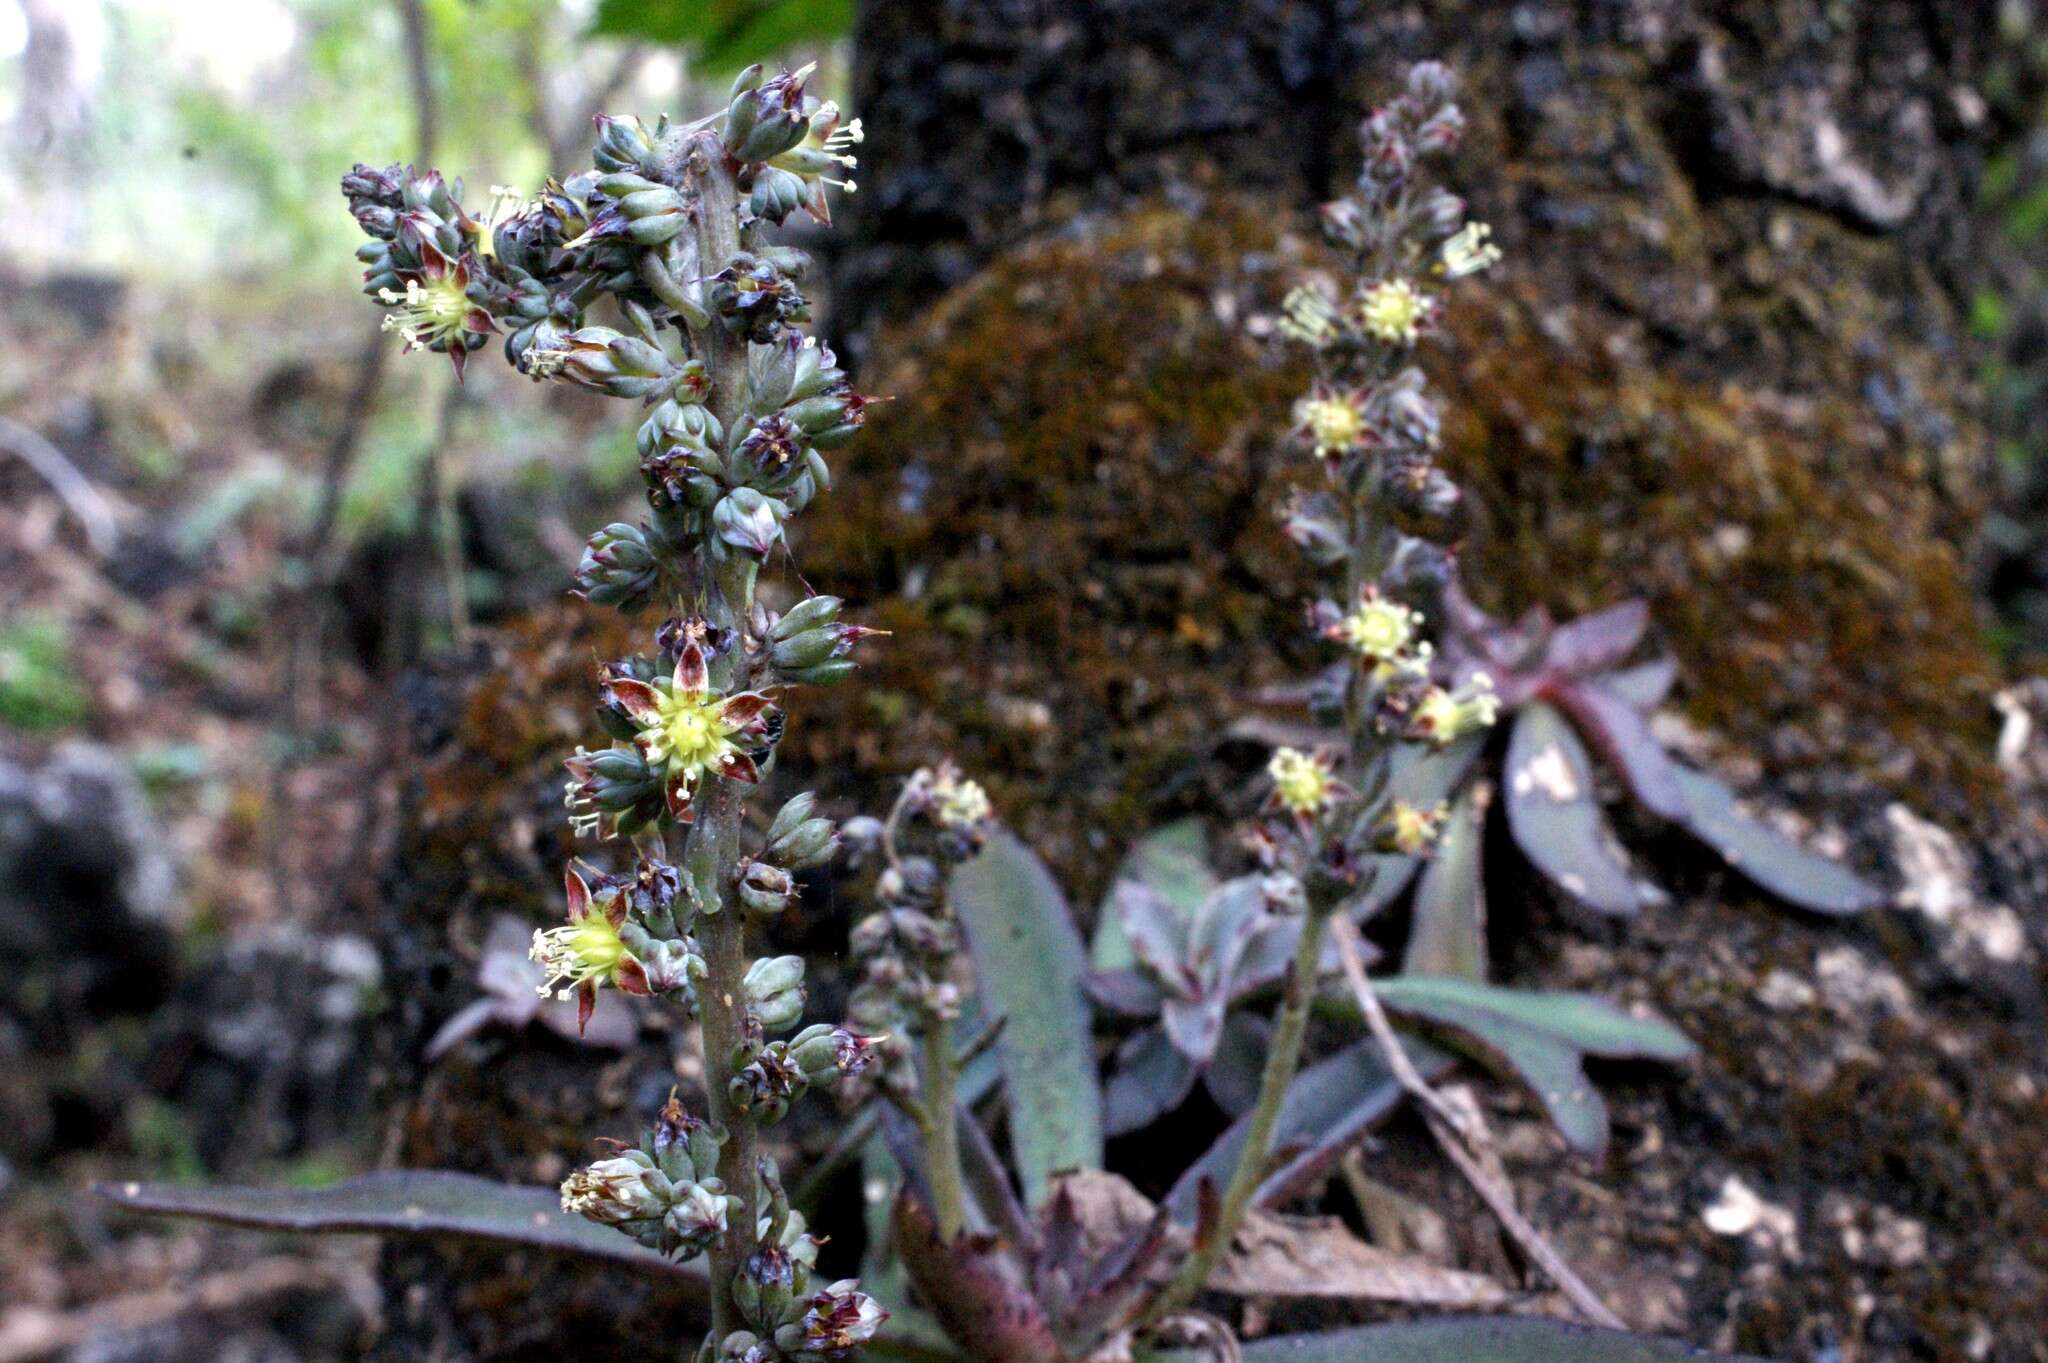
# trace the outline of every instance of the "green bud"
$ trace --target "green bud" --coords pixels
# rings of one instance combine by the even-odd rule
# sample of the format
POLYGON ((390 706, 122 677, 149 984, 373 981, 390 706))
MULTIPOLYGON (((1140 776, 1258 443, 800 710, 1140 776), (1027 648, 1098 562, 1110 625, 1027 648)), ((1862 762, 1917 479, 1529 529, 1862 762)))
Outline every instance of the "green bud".
POLYGON ((813 667, 833 657, 839 649, 842 633, 838 629, 827 627, 803 632, 773 645, 770 656, 773 666, 780 672, 798 671, 813 667))
POLYGON ((600 115, 597 119, 598 139, 593 152, 594 162, 600 170, 608 172, 635 171, 651 175, 658 169, 660 154, 654 138, 637 117, 600 115))
POLYGON ((786 510, 783 503, 748 486, 732 490, 718 503, 713 513, 713 525, 721 542, 739 552, 763 558, 780 539, 786 510))
POLYGON ((782 674, 783 679, 789 683, 824 687, 833 685, 851 675, 856 665, 850 658, 833 658, 809 668, 790 670, 782 674))
POLYGON ((642 528, 617 522, 592 534, 575 574, 576 593, 596 605, 614 607, 627 614, 636 613, 649 605, 660 586, 660 566, 642 528))
POLYGON ((749 968, 743 981, 744 1004, 766 1031, 773 1032, 784 1030, 800 1019, 806 999, 803 985, 804 963, 800 956, 788 955, 758 960, 749 968))
POLYGON ((769 630, 769 640, 779 642, 819 627, 835 623, 843 603, 842 598, 826 595, 813 595, 797 603, 785 612, 769 630))

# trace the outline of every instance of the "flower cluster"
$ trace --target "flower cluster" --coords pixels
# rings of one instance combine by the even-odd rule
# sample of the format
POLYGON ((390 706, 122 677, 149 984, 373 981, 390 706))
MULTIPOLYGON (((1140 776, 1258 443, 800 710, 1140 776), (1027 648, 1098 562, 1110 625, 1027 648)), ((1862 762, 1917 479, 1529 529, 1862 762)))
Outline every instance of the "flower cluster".
MULTIPOLYGON (((950 870, 978 850, 992 824, 993 808, 983 788, 947 763, 915 772, 902 789, 886 820, 849 827, 849 834, 872 846, 882 863, 874 885, 878 909, 855 925, 850 946, 861 976, 850 1003, 850 1017, 859 1026, 878 1033, 924 1035, 932 1024, 950 1022, 960 1013, 962 997, 956 971, 963 940, 945 893, 950 870)), ((885 1088, 910 1084, 913 1079, 901 1065, 885 1064, 877 1072, 885 1088)))
MULTIPOLYGON (((635 440, 648 510, 592 534, 575 570, 575 591, 589 602, 633 615, 662 607, 648 651, 603 662, 596 678, 596 718, 608 741, 569 757, 565 799, 571 831, 594 842, 632 840, 633 869, 616 875, 578 864, 566 871, 567 919, 532 938, 543 993, 576 1000, 586 1022, 602 988, 679 1005, 702 1029, 708 1121, 694 1120, 673 1100, 644 1141, 576 1172, 562 1187, 563 1207, 671 1255, 709 1254, 714 1325, 702 1355, 769 1363, 843 1358, 873 1335, 884 1314, 850 1282, 811 1285, 815 1248, 758 1151, 759 1132, 813 1087, 829 1087, 867 1067, 879 1039, 833 1023, 804 1026, 804 963, 798 956, 749 957, 748 929, 796 900, 800 874, 832 857, 840 838, 808 793, 791 798, 758 841, 746 834, 744 799, 771 775, 789 687, 834 684, 852 671, 851 648, 874 631, 842 620, 839 599, 805 594, 776 614, 755 593, 790 521, 831 485, 827 455, 860 432, 869 399, 852 388, 829 348, 807 335, 809 257, 768 237, 797 208, 828 223, 827 187, 849 192, 861 126, 806 91, 810 68, 769 78, 758 66, 741 75, 722 114, 691 124, 599 117, 591 168, 547 183, 530 201, 500 189, 481 218, 462 209, 462 185, 409 167, 355 167, 341 185, 364 233, 365 285, 407 347, 449 355, 459 378, 471 354, 503 334, 507 360, 523 375, 635 402, 645 410, 635 440), (590 320, 607 298, 620 325, 590 320)), ((935 818, 957 833, 987 814, 971 786, 933 786, 935 818)))
POLYGON ((1320 373, 1294 411, 1294 437, 1317 459, 1324 486, 1297 495, 1284 511, 1285 532, 1315 564, 1342 575, 1342 592, 1310 607, 1309 627, 1347 657, 1314 691, 1318 718, 1342 724, 1352 736, 1344 752, 1279 749, 1269 763, 1270 807, 1280 818, 1264 834, 1260 846, 1280 869, 1356 884, 1375 851, 1427 854, 1444 820, 1435 804, 1402 803, 1388 779, 1397 747, 1447 748, 1490 727, 1500 707, 1489 676, 1474 669, 1452 675, 1429 637, 1429 608, 1451 578, 1460 493, 1435 462, 1441 414, 1410 351, 1441 326, 1444 283, 1486 269, 1501 258, 1484 224, 1466 221, 1463 202, 1419 178, 1421 162, 1456 145, 1464 123, 1447 69, 1427 62, 1412 69, 1405 92, 1363 121, 1360 131, 1365 166, 1351 195, 1324 208, 1320 220, 1331 243, 1352 258, 1351 284, 1318 280, 1297 288, 1285 301, 1282 331, 1317 352, 1320 373))
POLYGON ((721 1130, 689 1115, 673 1094, 638 1147, 619 1146, 615 1155, 574 1171, 561 1186, 561 1210, 619 1229, 647 1247, 684 1260, 696 1256, 726 1232, 735 1203, 716 1174, 725 1135, 721 1130))

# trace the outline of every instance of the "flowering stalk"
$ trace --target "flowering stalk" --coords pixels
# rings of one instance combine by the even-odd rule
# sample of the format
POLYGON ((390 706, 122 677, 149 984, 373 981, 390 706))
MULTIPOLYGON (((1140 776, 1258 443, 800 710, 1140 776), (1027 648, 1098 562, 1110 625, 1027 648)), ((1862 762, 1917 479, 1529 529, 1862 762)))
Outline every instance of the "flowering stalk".
POLYGON ((767 240, 767 230, 798 209, 829 222, 824 187, 853 162, 861 127, 805 91, 809 68, 767 79, 758 66, 741 75, 724 112, 689 125, 600 117, 592 170, 549 182, 530 203, 497 202, 481 222, 461 207, 461 186, 405 167, 355 167, 342 186, 365 233, 366 291, 386 305, 407 347, 447 354, 458 370, 497 333, 520 373, 636 401, 649 410, 637 439, 650 515, 593 534, 576 574, 579 595, 630 614, 666 603, 650 652, 610 661, 599 670, 597 718, 610 744, 571 756, 565 801, 574 833, 636 853, 630 870, 567 872, 568 922, 534 936, 547 991, 575 997, 586 1020, 602 987, 667 1000, 700 1021, 708 1122, 671 1099, 642 1141, 574 1173, 562 1187, 562 1206, 672 1256, 709 1258, 712 1328, 698 1356, 706 1362, 846 1359, 877 1331, 885 1313, 850 1280, 813 1287, 816 1248, 758 1140, 810 1087, 832 1086, 869 1063, 872 1039, 823 1023, 774 1041, 801 1021, 805 994, 800 957, 750 958, 748 920, 777 914, 796 896, 794 874, 832 857, 838 834, 807 793, 786 802, 757 846, 743 832, 746 796, 771 768, 782 731, 781 691, 843 679, 851 646, 870 631, 840 621, 837 599, 809 595, 778 616, 755 599, 759 574, 791 519, 830 483, 824 455, 857 433, 867 400, 849 387, 830 350, 803 334, 805 255, 767 240), (587 323, 590 306, 609 294, 631 331, 587 323))
POLYGON ((874 1075, 882 1094, 913 1121, 921 1138, 933 1220, 942 1242, 950 1243, 967 1230, 966 1195, 956 1113, 959 1064, 953 1025, 960 1012, 963 992, 955 974, 962 942, 946 893, 950 869, 980 849, 991 823, 992 810, 984 790, 948 764, 917 771, 906 783, 885 820, 869 829, 883 862, 875 887, 880 909, 856 926, 851 944, 863 976, 851 1002, 854 1021, 864 1029, 917 1039, 919 1066, 913 1071, 893 1048, 874 1075))
POLYGON ((1345 655, 1314 688, 1317 718, 1342 723, 1347 739, 1341 749, 1275 751, 1267 770, 1271 791, 1255 841, 1270 877, 1297 882, 1301 893, 1272 895, 1274 904, 1299 903, 1303 917, 1242 1152, 1223 1193, 1216 1223, 1145 1312, 1151 1324, 1187 1306, 1206 1282, 1268 1171, 1274 1126, 1298 1067, 1330 917, 1366 903, 1380 854, 1427 855, 1444 820, 1443 808, 1404 801, 1399 773, 1442 758, 1494 723, 1499 705, 1485 673, 1450 674, 1427 638, 1428 614, 1450 577, 1459 491, 1435 463, 1441 418, 1411 353, 1440 327, 1443 284, 1488 267, 1500 257, 1483 225, 1466 222, 1463 201, 1421 181, 1420 162, 1455 146, 1464 127, 1450 71, 1435 62, 1413 67, 1402 95, 1364 119, 1359 132, 1366 163, 1351 194, 1321 210, 1325 235, 1350 257, 1351 280, 1308 283, 1289 294, 1281 329, 1316 352, 1318 376, 1295 410, 1295 437, 1321 468, 1323 487, 1297 495, 1285 509, 1285 531, 1314 564, 1331 572, 1342 593, 1310 607, 1309 628, 1345 655))

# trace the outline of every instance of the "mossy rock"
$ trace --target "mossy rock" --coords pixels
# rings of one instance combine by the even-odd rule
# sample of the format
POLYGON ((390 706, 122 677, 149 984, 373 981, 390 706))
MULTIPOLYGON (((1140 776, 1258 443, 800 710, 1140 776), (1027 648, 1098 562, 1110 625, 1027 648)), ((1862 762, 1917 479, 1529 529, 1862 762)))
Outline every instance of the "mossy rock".
MULTIPOLYGON (((790 751, 823 770, 904 769, 948 751, 991 782, 999 805, 1087 889, 1098 887, 1124 836, 1201 784, 1200 764, 1259 689, 1305 670, 1299 611, 1312 587, 1274 527, 1273 510, 1306 461, 1275 438, 1306 378, 1298 355, 1265 334, 1279 294, 1320 256, 1272 223, 1269 205, 1210 195, 1195 214, 1155 205, 1069 229, 1011 253, 876 347, 895 363, 865 383, 893 396, 843 459, 834 495, 801 524, 798 558, 807 577, 895 634, 868 649, 856 684, 797 704, 790 751)), ((1467 573, 1482 601, 1505 610, 1541 603, 1563 616, 1644 594, 1683 670, 1682 706, 1809 794, 1892 793, 1956 819, 1996 800, 1988 758, 1994 673, 1952 530, 1958 514, 1925 473, 1943 451, 1898 447, 1897 434, 1855 412, 1699 384, 1631 361, 1619 337, 1560 323, 1514 269, 1464 291, 1449 320, 1448 346, 1422 352, 1448 403, 1445 458, 1475 503, 1467 573)))

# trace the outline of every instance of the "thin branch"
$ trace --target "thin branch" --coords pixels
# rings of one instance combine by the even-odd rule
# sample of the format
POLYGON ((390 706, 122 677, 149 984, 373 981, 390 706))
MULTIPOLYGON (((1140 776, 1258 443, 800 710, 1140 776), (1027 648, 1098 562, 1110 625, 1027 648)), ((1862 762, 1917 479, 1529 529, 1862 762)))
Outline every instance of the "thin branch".
POLYGON ((1343 915, 1337 915, 1331 925, 1342 968, 1370 1028, 1399 1084, 1420 1104, 1433 1137, 1532 1262, 1551 1278, 1579 1312, 1595 1325, 1620 1331, 1627 1328, 1515 1206, 1511 1189, 1483 1167, 1477 1135, 1461 1112, 1450 1104, 1417 1072, 1393 1030, 1364 969, 1356 929, 1343 915))
POLYGON ((29 427, 8 417, 0 417, 0 447, 18 455, 57 495, 80 522, 95 556, 103 557, 113 549, 119 536, 113 514, 99 491, 56 445, 29 427))

